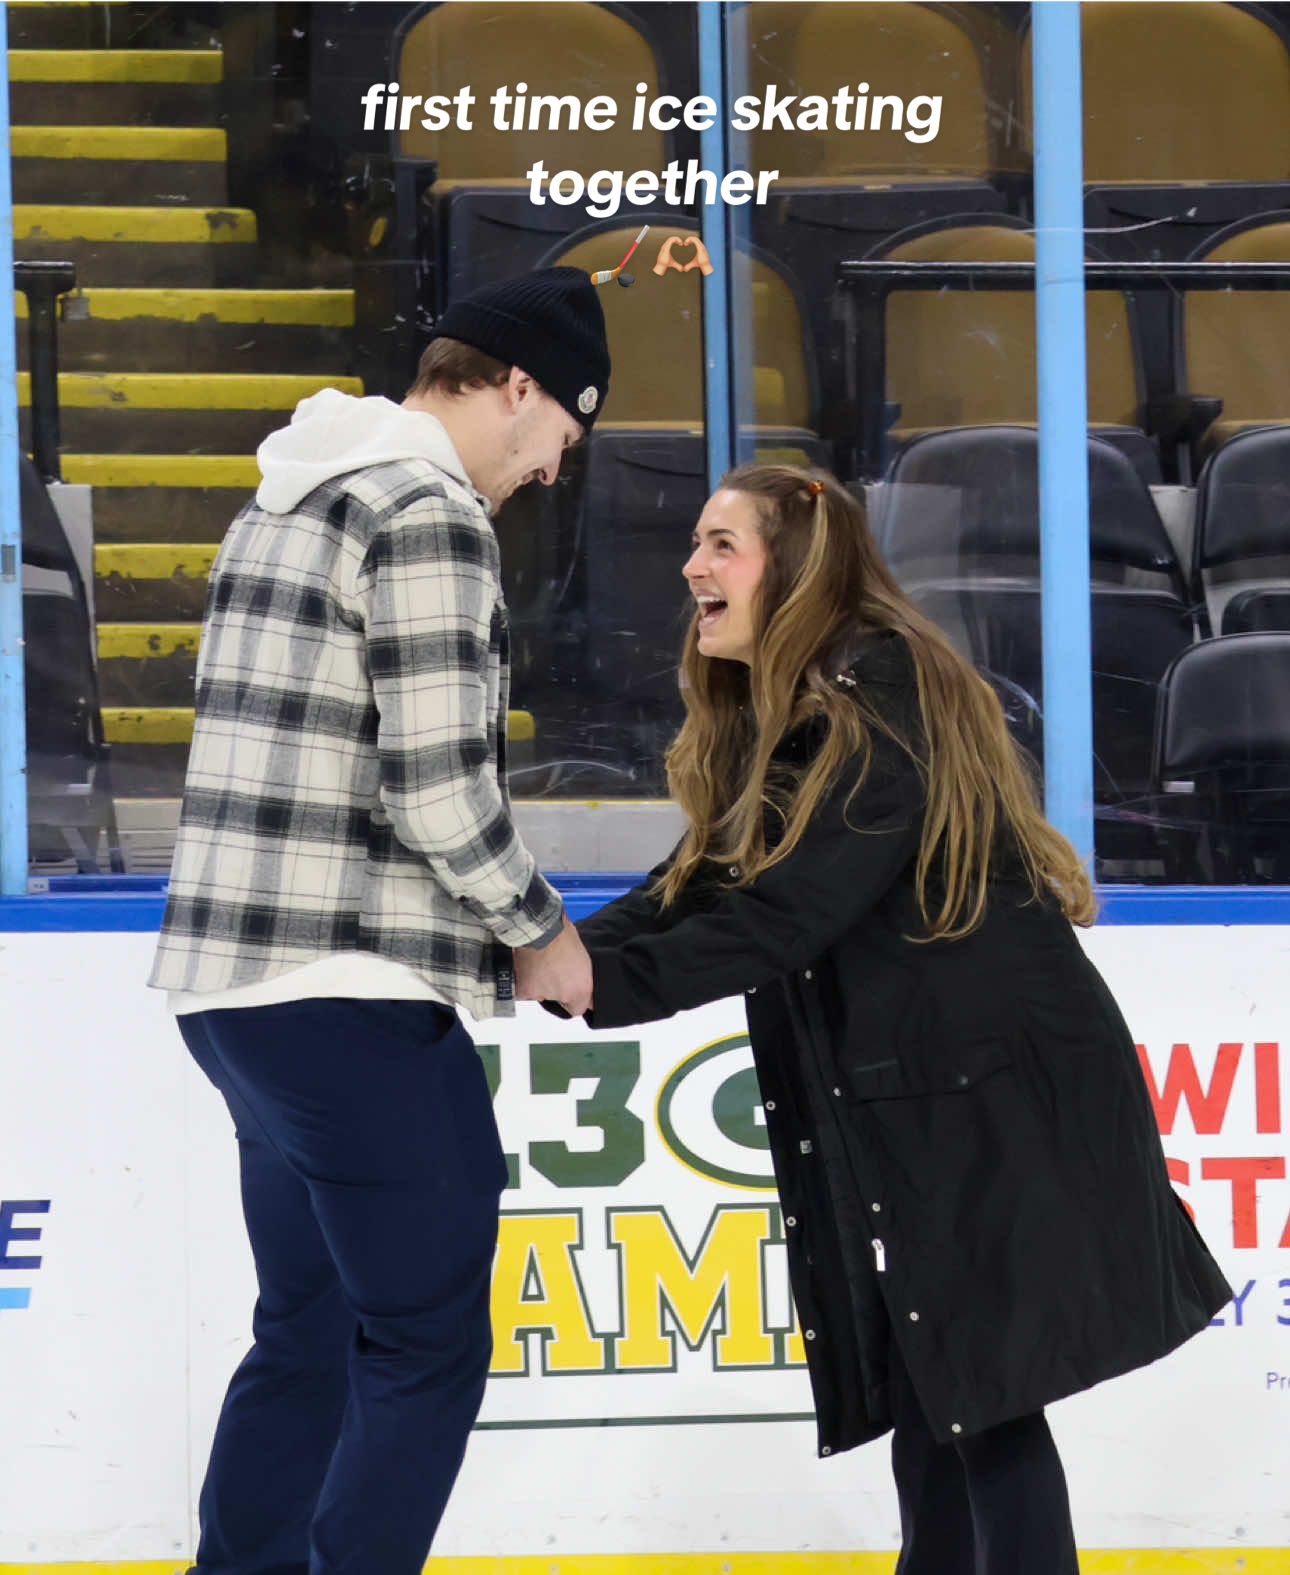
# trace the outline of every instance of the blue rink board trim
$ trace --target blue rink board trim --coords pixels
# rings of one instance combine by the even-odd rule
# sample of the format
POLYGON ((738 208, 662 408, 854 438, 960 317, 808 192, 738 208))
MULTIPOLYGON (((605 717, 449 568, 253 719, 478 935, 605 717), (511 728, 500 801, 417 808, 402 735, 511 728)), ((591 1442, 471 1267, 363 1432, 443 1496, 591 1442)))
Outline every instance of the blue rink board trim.
MULTIPOLYGON (((159 928, 165 904, 166 880, 155 876, 59 876, 50 878, 48 894, 0 898, 0 932, 94 933, 99 932, 154 932, 159 928)), ((1102 925, 1257 925, 1290 926, 1290 887, 1152 887, 1112 886, 1099 888, 1102 925)), ((642 876, 627 873, 559 874, 549 877, 564 896, 572 919, 585 918, 638 883, 642 876)))

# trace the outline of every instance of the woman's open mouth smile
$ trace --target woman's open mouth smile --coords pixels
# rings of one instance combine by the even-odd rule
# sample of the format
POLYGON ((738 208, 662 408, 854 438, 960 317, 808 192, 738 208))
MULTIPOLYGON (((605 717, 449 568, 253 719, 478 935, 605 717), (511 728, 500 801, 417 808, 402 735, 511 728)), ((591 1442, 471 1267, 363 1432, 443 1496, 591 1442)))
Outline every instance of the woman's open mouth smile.
POLYGON ((696 596, 700 614, 699 623, 700 630, 706 632, 712 629, 724 615, 727 609, 727 603, 718 597, 706 595, 696 596))

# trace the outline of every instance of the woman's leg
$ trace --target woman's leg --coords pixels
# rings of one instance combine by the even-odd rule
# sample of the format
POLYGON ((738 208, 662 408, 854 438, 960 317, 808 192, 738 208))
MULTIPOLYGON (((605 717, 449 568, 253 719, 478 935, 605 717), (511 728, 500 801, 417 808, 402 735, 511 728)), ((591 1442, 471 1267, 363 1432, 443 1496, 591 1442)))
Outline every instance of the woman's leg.
POLYGON ((890 1350, 889 1394, 893 1417, 892 1464, 900 1504, 902 1548, 895 1575, 975 1575, 975 1533, 963 1462, 954 1444, 938 1444, 933 1438, 894 1340, 890 1350))
POLYGON ((995 1427, 954 1444, 962 1462, 975 1531, 977 1575, 1079 1575, 1076 1548, 1063 1466, 1042 1411, 995 1427))

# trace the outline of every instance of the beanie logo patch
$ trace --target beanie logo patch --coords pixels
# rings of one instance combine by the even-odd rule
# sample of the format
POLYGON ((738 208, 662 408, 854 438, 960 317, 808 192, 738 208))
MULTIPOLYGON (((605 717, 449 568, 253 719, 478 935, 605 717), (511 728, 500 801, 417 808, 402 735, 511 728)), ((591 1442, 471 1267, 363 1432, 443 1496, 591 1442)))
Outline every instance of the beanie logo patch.
POLYGON ((580 412, 585 415, 589 415, 596 410, 599 398, 598 392, 595 386, 589 385, 578 396, 577 405, 580 412))

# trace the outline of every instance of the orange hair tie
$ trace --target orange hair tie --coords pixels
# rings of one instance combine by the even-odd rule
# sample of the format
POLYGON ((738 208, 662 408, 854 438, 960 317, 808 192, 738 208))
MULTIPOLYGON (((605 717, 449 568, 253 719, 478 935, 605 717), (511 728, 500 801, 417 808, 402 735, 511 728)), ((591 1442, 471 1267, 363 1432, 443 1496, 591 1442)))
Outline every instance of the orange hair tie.
POLYGON ((807 485, 808 494, 813 498, 817 497, 823 493, 824 489, 824 483, 818 479, 810 481, 807 485))

